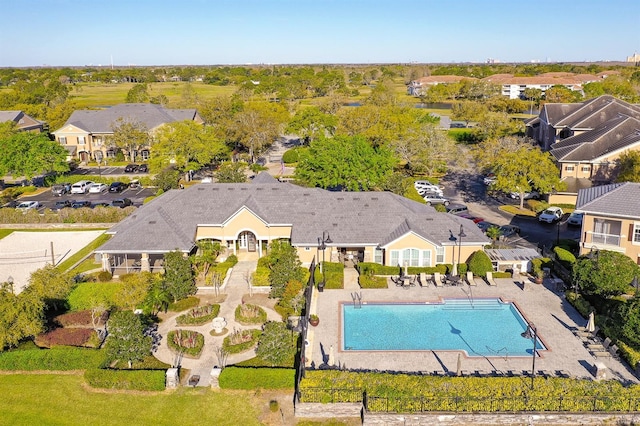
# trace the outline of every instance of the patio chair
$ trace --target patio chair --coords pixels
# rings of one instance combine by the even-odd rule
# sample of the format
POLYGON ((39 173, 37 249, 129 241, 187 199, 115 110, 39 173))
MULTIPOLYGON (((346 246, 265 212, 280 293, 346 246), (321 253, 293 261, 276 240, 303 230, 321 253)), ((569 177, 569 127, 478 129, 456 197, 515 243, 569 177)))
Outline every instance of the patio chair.
POLYGON ((433 281, 435 286, 438 287, 442 287, 443 285, 442 277, 440 273, 436 272, 433 275, 433 281))
POLYGON ((611 358, 611 354, 607 351, 603 351, 597 350, 599 351, 590 351, 592 355, 596 358, 611 358))
POLYGON ((401 286, 402 284, 402 282, 398 279, 392 276, 391 278, 390 276, 391 281, 397 286, 401 286))
POLYGON ((608 348, 609 352, 613 357, 617 359, 619 357, 618 355, 619 347, 618 349, 617 345, 613 344, 608 348))
POLYGON ((592 333, 583 329, 581 329, 575 332, 575 336, 583 338, 591 339, 595 337, 599 331, 599 327, 597 325, 592 333))
POLYGON ((486 273, 486 280, 489 286, 497 286, 497 283, 494 281, 492 272, 490 271, 486 273))
POLYGON ((471 271, 467 271, 466 276, 466 280, 469 286, 475 286, 477 285, 474 278, 473 274, 471 271))
POLYGON ((586 346, 589 350, 605 351, 608 350, 609 346, 611 342, 610 338, 606 338, 603 343, 587 343, 586 346))
POLYGON ((414 275, 411 279, 412 280, 409 280, 407 285, 410 286, 415 286, 418 278, 418 275, 414 275))

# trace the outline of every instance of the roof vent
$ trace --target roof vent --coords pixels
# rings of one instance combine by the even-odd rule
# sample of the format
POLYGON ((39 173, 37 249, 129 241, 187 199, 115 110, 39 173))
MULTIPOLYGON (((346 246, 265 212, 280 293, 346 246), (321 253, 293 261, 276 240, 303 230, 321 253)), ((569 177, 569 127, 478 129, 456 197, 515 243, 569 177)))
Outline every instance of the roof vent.
POLYGON ((259 187, 255 189, 258 191, 261 191, 265 188, 259 187))
POLYGON ((241 191, 245 191, 248 189, 244 187, 243 188, 242 186, 241 191))
POLYGON ((364 207, 369 207, 369 204, 365 203, 367 204, 364 204, 364 207))
POLYGON ((217 187, 212 187, 213 192, 214 191, 218 191, 220 189, 217 187))
POLYGON ((360 200, 360 198, 358 197, 353 197, 353 200, 356 201, 360 200))
POLYGON ((151 220, 153 221, 149 221, 148 224, 152 225, 157 223, 156 222, 155 220, 151 220))
POLYGON ((426 221, 433 221, 433 218, 429 217, 428 218, 427 216, 426 221))
POLYGON ((302 195, 306 197, 309 196, 311 195, 308 193, 305 193, 302 195))
POLYGON ((275 187, 270 188, 274 191, 276 191, 280 188, 275 187))
POLYGON ((334 226, 332 227, 336 227, 339 225, 336 223, 331 224, 334 226))
POLYGON ((198 187, 197 190, 202 191, 206 188, 200 187, 198 187))
POLYGON ((337 200, 341 200, 340 201, 345 199, 342 197, 338 197, 337 200))
POLYGON ((235 189, 231 187, 228 187, 227 189, 228 191, 232 191, 235 189))
POLYGON ((378 200, 378 197, 371 197, 371 200, 376 201, 378 200))

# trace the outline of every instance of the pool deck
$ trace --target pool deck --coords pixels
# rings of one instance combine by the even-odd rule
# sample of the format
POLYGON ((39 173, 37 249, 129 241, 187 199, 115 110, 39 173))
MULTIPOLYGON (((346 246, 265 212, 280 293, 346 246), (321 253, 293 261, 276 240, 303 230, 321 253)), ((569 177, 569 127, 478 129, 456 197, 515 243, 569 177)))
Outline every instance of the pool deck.
MULTIPOLYGON (((443 298, 470 298, 469 290, 473 298, 500 298, 505 301, 514 301, 527 320, 535 324, 538 334, 548 349, 540 352, 535 365, 536 372, 543 371, 553 373, 563 371, 573 377, 593 379, 595 374, 594 363, 603 363, 607 368, 606 378, 639 383, 638 379, 626 364, 613 358, 595 358, 584 345, 583 339, 576 337, 573 331, 587 322, 564 298, 562 292, 556 292, 551 288, 556 284, 546 280, 542 286, 527 282, 524 290, 521 282, 510 279, 495 279, 497 286, 489 286, 477 278, 478 286, 434 287, 432 283, 427 287, 416 286, 407 289, 394 286, 387 289, 369 289, 357 290, 361 293, 363 302, 416 302, 437 301, 443 298)), ((340 302, 352 303, 352 290, 326 290, 321 293, 314 291, 310 312, 319 315, 320 323, 317 327, 309 327, 305 356, 308 368, 313 361, 315 368, 321 368, 331 353, 334 366, 341 366, 351 370, 356 369, 407 372, 456 373, 459 351, 382 351, 368 352, 342 351, 340 343, 340 302)), ((462 356, 461 368, 462 372, 489 374, 494 371, 512 371, 517 374, 531 371, 533 357, 470 357, 462 356)))

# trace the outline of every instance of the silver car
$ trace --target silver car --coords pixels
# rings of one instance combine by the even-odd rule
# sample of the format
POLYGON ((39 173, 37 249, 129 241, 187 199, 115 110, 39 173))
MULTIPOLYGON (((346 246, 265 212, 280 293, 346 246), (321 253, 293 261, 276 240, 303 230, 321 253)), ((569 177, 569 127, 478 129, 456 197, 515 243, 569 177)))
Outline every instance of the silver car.
POLYGON ((446 198, 440 195, 434 194, 425 194, 423 197, 427 205, 438 204, 442 204, 446 206, 448 206, 450 202, 449 199, 446 198))

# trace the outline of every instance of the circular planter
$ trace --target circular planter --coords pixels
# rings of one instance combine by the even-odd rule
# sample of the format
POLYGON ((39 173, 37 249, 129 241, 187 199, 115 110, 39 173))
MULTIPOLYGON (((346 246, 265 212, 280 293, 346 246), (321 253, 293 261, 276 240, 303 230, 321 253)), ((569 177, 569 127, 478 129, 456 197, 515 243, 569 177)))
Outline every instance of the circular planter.
POLYGON ((310 318, 309 321, 310 325, 314 326, 314 327, 318 325, 319 323, 319 318, 310 318))

